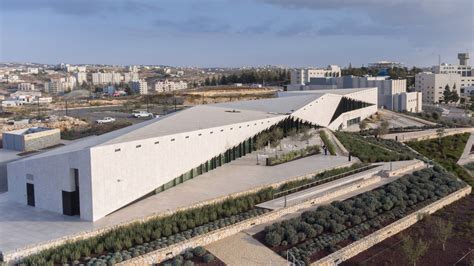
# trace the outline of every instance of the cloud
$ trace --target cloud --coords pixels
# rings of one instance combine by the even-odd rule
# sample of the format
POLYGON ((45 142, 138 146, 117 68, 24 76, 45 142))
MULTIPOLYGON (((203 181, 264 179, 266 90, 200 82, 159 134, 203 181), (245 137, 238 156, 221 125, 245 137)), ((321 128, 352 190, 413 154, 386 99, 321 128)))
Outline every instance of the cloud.
POLYGON ((181 21, 177 21, 165 19, 158 19, 154 20, 153 25, 159 28, 166 29, 179 32, 190 33, 225 33, 231 31, 231 26, 227 23, 218 20, 210 17, 202 16, 197 16, 181 21))
POLYGON ((255 0, 255 1, 286 9, 290 17, 293 10, 305 10, 315 14, 330 13, 334 15, 326 22, 319 20, 317 25, 313 24, 305 31, 299 30, 301 35, 346 35, 350 36, 359 35, 379 35, 389 37, 405 38, 416 45, 438 45, 447 43, 472 46, 474 39, 472 28, 474 20, 473 9, 474 1, 469 0, 351 0, 255 0))
POLYGON ((104 15, 112 13, 126 13, 152 12, 161 10, 161 8, 152 2, 144 0, 63 0, 1 0, 1 6, 2 10, 11 11, 33 11, 46 10, 58 14, 78 16, 89 16, 104 15))

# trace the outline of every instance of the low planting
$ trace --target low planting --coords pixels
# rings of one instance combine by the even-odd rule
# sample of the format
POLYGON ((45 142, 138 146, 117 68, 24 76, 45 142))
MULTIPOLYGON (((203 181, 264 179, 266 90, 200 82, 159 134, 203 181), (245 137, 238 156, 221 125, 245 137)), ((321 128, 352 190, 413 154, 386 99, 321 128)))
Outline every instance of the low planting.
POLYGON ((314 210, 302 213, 299 217, 275 223, 266 227, 264 231, 256 235, 257 238, 285 258, 288 251, 297 259, 300 265, 308 264, 353 242, 376 230, 381 228, 465 186, 463 182, 457 180, 440 168, 436 167, 418 171, 412 174, 408 174, 397 180, 382 187, 361 194, 344 201, 335 201, 329 205, 321 206, 314 210))
POLYGON ((469 175, 466 170, 457 164, 457 162, 462 154, 471 133, 465 133, 445 137, 437 139, 418 141, 413 141, 406 144, 421 154, 433 160, 441 165, 448 171, 453 173, 468 183, 469 185, 474 186, 474 178, 469 175))
POLYGON ((287 153, 280 155, 275 155, 277 156, 267 158, 266 164, 267 166, 271 166, 279 164, 284 163, 298 159, 308 156, 319 154, 321 151, 319 145, 311 145, 299 150, 291 151, 287 153))
POLYGON ((265 189, 256 193, 229 199, 223 202, 180 212, 167 217, 152 219, 142 223, 136 223, 115 229, 98 236, 65 244, 51 249, 45 250, 24 259, 23 263, 29 265, 51 265, 55 263, 70 263, 81 262, 90 265, 103 263, 112 264, 126 260, 197 236, 222 228, 267 212, 267 210, 255 209, 255 205, 271 199, 273 193, 272 189, 265 189))
POLYGON ((464 165, 465 168, 471 171, 474 171, 474 162, 470 162, 472 163, 468 163, 464 165))
POLYGON ((415 159, 415 154, 398 142, 391 140, 376 139, 371 137, 363 137, 357 134, 341 132, 335 132, 336 136, 345 148, 349 150, 351 154, 357 157, 362 161, 368 163, 407 160, 415 159))
POLYGON ((85 265, 113 264, 133 258, 180 242, 245 220, 269 212, 266 210, 255 208, 257 204, 273 199, 273 194, 313 182, 317 180, 324 179, 343 173, 360 169, 366 169, 367 165, 361 164, 355 164, 349 167, 329 170, 316 175, 312 178, 286 183, 275 189, 267 188, 254 193, 238 197, 230 198, 222 202, 179 212, 169 216, 151 219, 145 222, 139 222, 117 228, 97 236, 64 244, 38 253, 23 259, 22 263, 26 265, 47 265, 71 263, 81 263, 85 265))
POLYGON ((329 137, 325 131, 321 130, 319 133, 320 137, 324 144, 327 148, 331 155, 336 155, 336 148, 333 142, 331 141, 330 141, 329 137))
POLYGON ((204 248, 200 246, 192 249, 189 249, 171 259, 164 261, 158 265, 167 266, 182 265, 182 266, 205 265, 225 265, 221 261, 208 251, 204 248))

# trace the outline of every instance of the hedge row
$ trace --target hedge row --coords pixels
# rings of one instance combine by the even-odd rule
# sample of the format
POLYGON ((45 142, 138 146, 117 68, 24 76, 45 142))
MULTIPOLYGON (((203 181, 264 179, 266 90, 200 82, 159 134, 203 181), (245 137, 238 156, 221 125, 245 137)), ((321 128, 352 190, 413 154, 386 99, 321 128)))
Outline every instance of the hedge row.
MULTIPOLYGON (((420 208, 461 188, 466 185, 436 167, 418 171, 413 174, 406 175, 395 181, 380 188, 356 196, 342 202, 338 201, 333 202, 329 205, 319 207, 315 210, 302 213, 300 217, 278 222, 266 227, 264 231, 265 237, 265 244, 273 248, 282 247, 286 250, 290 250, 294 253, 294 248, 300 250, 294 254, 302 263, 308 263, 310 258, 313 254, 326 248, 333 252, 336 248, 336 244, 347 239, 357 240, 363 233, 371 228, 378 229, 386 222, 402 217, 414 210, 420 208)), ((281 254, 286 258, 286 253, 281 254)))
POLYGON ((195 265, 195 261, 198 264, 203 264, 207 265, 215 261, 217 259, 204 248, 200 246, 193 249, 189 249, 171 259, 165 261, 159 264, 165 266, 173 266, 178 265, 187 266, 191 266, 195 265))

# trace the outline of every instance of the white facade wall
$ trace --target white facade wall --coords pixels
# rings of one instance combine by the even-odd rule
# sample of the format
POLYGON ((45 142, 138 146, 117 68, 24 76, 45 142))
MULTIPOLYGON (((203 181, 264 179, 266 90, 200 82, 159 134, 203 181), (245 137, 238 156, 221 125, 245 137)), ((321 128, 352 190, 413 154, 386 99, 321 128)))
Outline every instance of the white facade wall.
POLYGON ((122 75, 119 73, 112 72, 110 73, 102 73, 98 72, 96 73, 92 73, 92 82, 94 85, 103 84, 119 84, 122 80, 122 75))
POLYGON ((112 145, 93 147, 91 151, 92 167, 93 206, 94 212, 92 220, 96 220, 131 202, 203 163, 284 119, 286 116, 277 117, 225 126, 200 130, 172 135, 112 145), (120 149, 119 153, 114 151, 120 149), (142 146, 137 148, 138 144, 142 146))
POLYGON ((412 112, 417 113, 422 112, 422 93, 420 92, 407 92, 399 94, 395 94, 393 100, 394 106, 394 110, 399 112, 404 111, 412 112))
POLYGON ((423 102, 432 103, 438 103, 443 100, 443 92, 447 84, 452 91, 455 85, 458 95, 460 95, 460 91, 461 77, 457 74, 452 73, 450 74, 436 74, 428 72, 423 72, 415 75, 415 90, 418 92, 422 92, 422 98, 423 102))
POLYGON ((8 178, 8 194, 9 200, 23 204, 27 203, 26 188, 26 183, 30 183, 34 184, 35 200, 35 207, 59 213, 63 213, 62 200, 62 191, 72 191, 73 187, 71 176, 70 168, 75 168, 79 169, 80 207, 81 219, 88 220, 93 220, 92 200, 91 195, 92 193, 90 169, 90 150, 82 150, 68 153, 37 158, 30 160, 23 160, 17 161, 7 164, 8 178), (33 178, 33 180, 27 179, 27 175, 33 178))

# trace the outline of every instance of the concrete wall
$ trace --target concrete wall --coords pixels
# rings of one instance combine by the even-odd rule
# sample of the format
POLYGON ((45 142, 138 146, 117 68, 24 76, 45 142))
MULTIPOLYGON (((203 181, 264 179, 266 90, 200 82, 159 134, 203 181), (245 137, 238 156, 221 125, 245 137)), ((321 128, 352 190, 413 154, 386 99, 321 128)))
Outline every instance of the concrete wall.
POLYGON ((455 192, 421 209, 405 217, 400 219, 385 227, 329 255, 311 264, 311 265, 326 266, 331 266, 336 265, 364 251, 390 237, 404 230, 419 221, 421 215, 434 213, 436 211, 470 194, 472 189, 469 185, 455 192))

